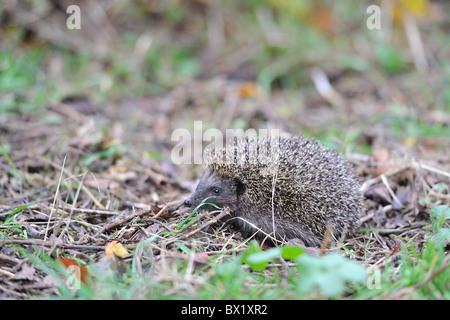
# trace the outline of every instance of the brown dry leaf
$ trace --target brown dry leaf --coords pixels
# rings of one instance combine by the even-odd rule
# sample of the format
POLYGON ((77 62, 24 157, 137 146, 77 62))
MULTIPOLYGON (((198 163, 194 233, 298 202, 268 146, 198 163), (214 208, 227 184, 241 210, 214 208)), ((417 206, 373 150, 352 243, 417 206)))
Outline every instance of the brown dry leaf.
POLYGON ((394 163, 390 162, 387 162, 380 165, 377 165, 373 172, 372 173, 372 177, 374 178, 386 173, 396 168, 396 164, 395 166, 394 163))
POLYGON ((114 165, 109 168, 110 178, 116 181, 124 182, 124 181, 137 179, 138 175, 135 171, 130 171, 129 167, 123 164, 119 163, 115 165, 114 165))
POLYGON ((257 98, 259 93, 259 89, 257 84, 253 82, 247 82, 239 86, 239 96, 243 98, 245 98, 252 97, 256 99, 257 98))
POLYGON ((383 147, 379 147, 381 148, 378 148, 373 151, 373 155, 375 162, 379 163, 380 162, 384 162, 389 160, 390 154, 389 156, 389 151, 385 148, 383 147))
POLYGON ((111 180, 107 178, 98 177, 91 174, 90 174, 86 176, 84 183, 85 186, 92 188, 96 190, 97 190, 98 188, 107 190, 109 186, 110 188, 111 180))
POLYGON ((123 246, 121 243, 115 240, 110 242, 106 245, 105 252, 108 258, 112 258, 116 256, 120 258, 128 254, 128 252, 123 246))
POLYGON ((394 256, 396 254, 400 253, 400 242, 395 238, 393 238, 393 240, 395 244, 393 249, 391 253, 390 252, 390 257, 394 256))
POLYGON ((59 112, 67 115, 74 119, 79 118, 85 119, 85 115, 100 113, 104 110, 101 107, 93 103, 85 96, 70 95, 64 97, 61 101, 61 105, 58 106, 55 111, 59 111, 59 112), (64 112, 61 112, 61 109, 64 109, 64 112))
POLYGON ((389 151, 385 148, 384 147, 380 147, 380 148, 375 149, 372 154, 373 157, 375 162, 376 162, 376 166, 372 174, 372 177, 376 177, 382 174, 384 174, 395 167, 394 163, 388 160, 390 160, 390 155, 389 151))
POLYGON ((316 5, 313 9, 313 14, 310 22, 313 27, 318 30, 325 35, 331 35, 335 29, 335 25, 333 12, 331 6, 316 5))
MULTIPOLYGON (((407 204, 411 203, 411 186, 410 185, 403 187, 399 187, 396 193, 396 195, 399 200, 403 205, 409 205, 407 204)), ((395 206, 395 201, 394 204, 394 209, 396 209, 395 206)))
POLYGON ((165 176, 156 172, 149 168, 145 168, 145 172, 148 176, 151 181, 157 186, 166 185, 168 182, 168 178, 165 176))
POLYGON ((374 0, 379 3, 386 4, 386 7, 396 23, 401 23, 406 15, 412 15, 417 18, 428 17, 429 7, 429 0, 387 0, 389 1, 374 0))
POLYGON ((201 266, 206 264, 210 261, 208 259, 208 255, 206 252, 196 253, 192 255, 192 256, 188 254, 171 251, 170 251, 166 253, 166 257, 176 259, 181 259, 187 261, 191 259, 193 260, 195 266, 201 266))
POLYGON ((202 253, 198 253, 194 254, 193 261, 194 259, 194 264, 198 266, 207 264, 209 262, 208 258, 208 254, 205 252, 200 252, 202 253))
POLYGON ((103 255, 93 266, 93 270, 94 276, 98 274, 104 275, 109 274, 121 274, 125 272, 126 270, 126 266, 123 260, 122 260, 116 256, 110 257, 103 255))
POLYGON ((21 270, 21 271, 14 275, 13 280, 31 280, 29 281, 35 280, 34 273, 35 273, 35 269, 34 267, 29 265, 30 264, 23 264, 21 270))
POLYGON ((392 199, 389 193, 389 192, 384 185, 385 184, 378 184, 370 187, 366 190, 365 195, 368 198, 373 200, 374 201, 383 205, 390 204, 392 203, 392 199))
MULTIPOLYGON (((56 259, 57 263, 63 264, 66 269, 70 273, 76 272, 75 273, 77 277, 82 283, 86 285, 89 280, 90 280, 91 276, 88 271, 87 268, 82 265, 77 261, 71 258, 65 257, 61 257, 61 258, 56 259)), ((64 279, 66 278, 64 277, 60 277, 64 279)))
POLYGON ((70 144, 81 148, 85 147, 99 144, 104 138, 104 134, 101 129, 99 125, 92 119, 87 120, 82 126, 78 127, 78 128, 75 134, 71 139, 70 144))
POLYGON ((159 233, 163 228, 160 224, 154 223, 152 224, 146 228, 145 229, 146 232, 153 235, 159 233))
POLYGON ((40 283, 41 284, 45 286, 46 284, 49 287, 57 287, 58 285, 54 278, 50 275, 46 275, 44 278, 39 281, 40 283))

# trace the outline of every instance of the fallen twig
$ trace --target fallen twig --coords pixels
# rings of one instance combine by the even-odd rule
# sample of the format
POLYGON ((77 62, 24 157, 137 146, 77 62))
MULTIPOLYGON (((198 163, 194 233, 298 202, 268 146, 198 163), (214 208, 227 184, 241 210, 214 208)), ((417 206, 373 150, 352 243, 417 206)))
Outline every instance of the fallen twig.
POLYGON ((119 221, 116 221, 109 224, 105 226, 101 229, 94 235, 93 236, 94 239, 99 237, 103 232, 111 230, 119 227, 130 222, 132 220, 136 218, 152 212, 153 212, 150 208, 150 210, 145 210, 131 215, 119 221))
MULTIPOLYGON (((0 245, 8 244, 31 245, 50 247, 52 247, 53 243, 52 241, 37 239, 18 239, 4 238, 0 238, 0 245)), ((56 247, 62 247, 66 249, 84 250, 88 250, 101 251, 105 249, 105 246, 82 245, 64 244, 56 244, 56 247)))

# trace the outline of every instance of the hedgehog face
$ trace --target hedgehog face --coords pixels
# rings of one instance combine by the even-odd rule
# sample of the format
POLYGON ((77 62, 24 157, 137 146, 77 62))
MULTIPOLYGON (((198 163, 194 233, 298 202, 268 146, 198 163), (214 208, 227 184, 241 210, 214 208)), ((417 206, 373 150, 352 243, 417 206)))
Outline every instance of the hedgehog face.
MULTIPOLYGON (((245 191, 245 186, 238 178, 227 178, 219 176, 212 170, 209 168, 200 181, 195 191, 190 198, 186 199, 184 203, 186 207, 197 207, 204 199, 209 198, 204 202, 214 204, 221 208, 229 207, 232 212, 236 211, 237 207, 238 199, 245 191)), ((209 211, 218 210, 213 206, 204 204, 201 208, 209 211)))

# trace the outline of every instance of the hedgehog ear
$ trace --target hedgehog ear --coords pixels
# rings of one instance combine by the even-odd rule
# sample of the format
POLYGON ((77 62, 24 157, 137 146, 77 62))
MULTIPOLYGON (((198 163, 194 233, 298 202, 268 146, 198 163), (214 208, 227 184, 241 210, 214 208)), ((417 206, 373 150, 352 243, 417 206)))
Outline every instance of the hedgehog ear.
POLYGON ((246 189, 246 188, 243 182, 237 178, 234 178, 234 182, 233 180, 235 187, 236 185, 236 191, 238 195, 240 195, 244 193, 246 189))

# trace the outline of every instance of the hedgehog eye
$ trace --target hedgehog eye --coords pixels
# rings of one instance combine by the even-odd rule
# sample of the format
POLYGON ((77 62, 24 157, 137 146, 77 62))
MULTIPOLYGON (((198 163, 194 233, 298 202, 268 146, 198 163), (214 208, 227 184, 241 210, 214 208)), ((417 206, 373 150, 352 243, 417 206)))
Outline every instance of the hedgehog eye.
POLYGON ((214 188, 213 191, 214 194, 218 195, 220 193, 220 189, 218 188, 214 188))

